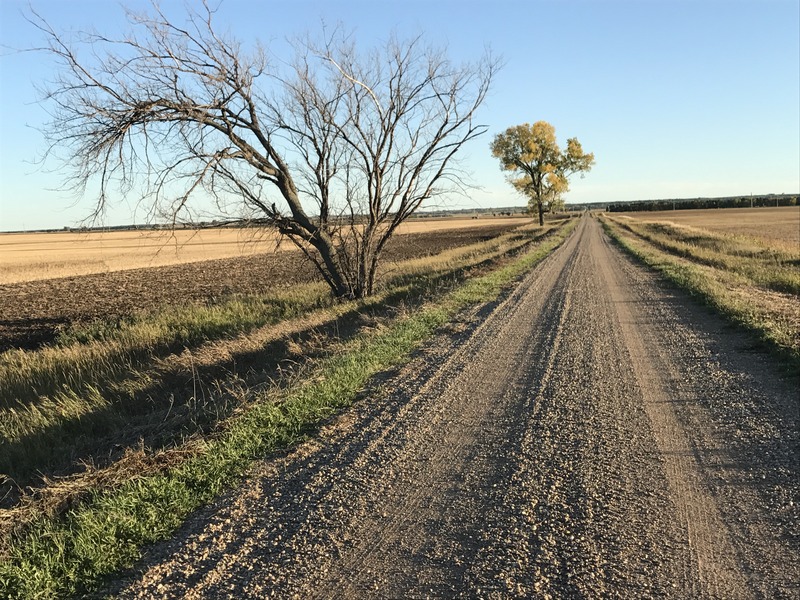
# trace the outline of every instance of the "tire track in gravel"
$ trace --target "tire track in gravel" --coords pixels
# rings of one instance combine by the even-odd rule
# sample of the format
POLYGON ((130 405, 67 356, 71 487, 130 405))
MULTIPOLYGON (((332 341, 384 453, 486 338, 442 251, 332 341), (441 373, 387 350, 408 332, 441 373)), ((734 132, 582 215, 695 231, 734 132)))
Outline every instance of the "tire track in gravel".
MULTIPOLYGON (((735 598, 800 598, 800 513, 797 506, 800 495, 800 427, 800 377, 783 377, 767 357, 756 350, 752 341, 710 313, 687 302, 680 294, 654 296, 653 274, 625 260, 604 260, 599 262, 618 307, 619 329, 624 332, 657 446, 662 454, 665 470, 698 575, 692 597, 735 598)), ((604 253, 612 256, 617 252, 603 236, 604 253)))
POLYGON ((696 567, 697 580, 689 591, 694 595, 723 598, 740 598, 749 596, 743 575, 737 568, 737 557, 718 507, 709 489, 702 480, 702 471, 695 465, 696 459, 672 406, 676 399, 674 382, 679 380, 680 375, 670 361, 659 355, 659 344, 640 327, 642 315, 635 317, 629 307, 638 299, 626 285, 620 272, 611 268, 610 253, 607 247, 603 247, 604 257, 597 261, 617 307, 619 327, 625 340, 655 439, 663 460, 671 497, 676 504, 680 526, 685 529, 691 558, 685 568, 685 580, 696 567))
POLYGON ((153 547, 132 573, 105 591, 124 597, 206 598, 521 597, 551 598, 638 597, 701 598, 793 597, 798 588, 798 515, 796 390, 766 361, 745 350, 747 341, 609 246, 594 220, 585 218, 563 246, 531 272, 503 302, 470 311, 366 399, 322 429, 318 437, 285 456, 263 461, 241 487, 197 514, 172 541, 153 547))

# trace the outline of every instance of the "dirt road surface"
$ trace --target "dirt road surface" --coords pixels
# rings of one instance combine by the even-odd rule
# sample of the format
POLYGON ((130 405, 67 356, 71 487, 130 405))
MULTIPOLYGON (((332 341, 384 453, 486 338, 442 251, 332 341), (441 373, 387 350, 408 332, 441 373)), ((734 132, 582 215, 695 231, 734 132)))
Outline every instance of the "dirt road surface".
POLYGON ((621 254, 606 239, 596 221, 585 217, 568 242, 527 276, 502 302, 468 313, 358 405, 329 424, 314 439, 288 455, 260 462, 243 485, 193 518, 174 539, 151 549, 135 571, 106 591, 125 597, 194 598, 513 598, 800 598, 800 537, 797 380, 784 375, 743 336, 621 254))

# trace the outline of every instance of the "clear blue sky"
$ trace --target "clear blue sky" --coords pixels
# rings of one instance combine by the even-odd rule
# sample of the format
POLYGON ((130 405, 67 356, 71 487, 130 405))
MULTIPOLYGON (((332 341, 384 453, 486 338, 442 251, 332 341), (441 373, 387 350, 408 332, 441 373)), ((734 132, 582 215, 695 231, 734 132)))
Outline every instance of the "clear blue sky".
MULTIPOLYGON (((567 202, 580 202, 771 193, 797 193, 800 189, 800 3, 796 0, 593 1, 477 0, 267 1, 223 0, 216 23, 247 42, 259 38, 280 47, 286 35, 318 31, 321 21, 355 30, 358 43, 367 47, 386 39, 393 28, 402 34, 422 33, 434 42, 447 42, 452 58, 478 59, 486 44, 507 61, 481 116, 490 132, 467 149, 469 168, 481 188, 467 198, 453 198, 451 207, 495 207, 525 204, 506 182, 488 148, 492 136, 512 125, 546 119, 555 126, 560 142, 575 135, 596 157, 596 167, 583 179, 573 179, 567 202)), ((0 231, 60 227, 74 224, 90 212, 91 198, 78 199, 57 190, 60 176, 34 164, 46 147, 37 129, 48 119, 33 85, 53 79, 53 65, 45 55, 9 51, 41 44, 41 35, 21 17, 28 2, 0 0, 0 133, 0 231)), ((111 0, 31 0, 32 6, 61 31, 91 27, 108 34, 128 29, 121 7, 111 0)), ((122 198, 105 220, 110 225, 144 220, 122 198)), ((161 0, 169 12, 180 11, 184 2, 161 0)), ((127 6, 145 6, 143 0, 132 0, 127 6)))

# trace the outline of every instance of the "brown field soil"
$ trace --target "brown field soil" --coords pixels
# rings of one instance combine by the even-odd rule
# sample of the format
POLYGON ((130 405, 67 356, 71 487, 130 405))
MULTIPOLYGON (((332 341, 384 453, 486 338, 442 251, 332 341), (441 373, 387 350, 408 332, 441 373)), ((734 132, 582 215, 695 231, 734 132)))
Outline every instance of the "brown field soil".
POLYGON ((622 213, 613 213, 613 216, 625 216, 645 222, 670 222, 680 225, 696 227, 726 234, 736 234, 765 239, 771 242, 783 242, 796 249, 800 243, 800 205, 791 207, 774 207, 748 208, 661 211, 649 212, 645 211, 622 213))
MULTIPOLYGON (((32 349, 49 342, 67 325, 101 319, 116 319, 142 310, 195 301, 211 301, 224 296, 263 293, 270 289, 317 281, 319 277, 312 265, 296 249, 154 267, 132 269, 6 284, 0 284, 0 352, 13 348, 32 349)), ((393 237, 387 248, 384 259, 389 262, 437 254, 449 248, 465 245, 492 238, 530 221, 517 219, 486 220, 476 227, 474 219, 461 221, 471 226, 448 227, 454 223, 441 222, 442 231, 431 231, 431 225, 427 224, 428 233, 412 232, 416 227, 409 227, 410 233, 393 237)))
MULTIPOLYGON (((0 233, 0 284, 128 270, 255 255, 278 250, 294 250, 295 246, 288 240, 281 241, 273 230, 253 229, 227 229, 214 229, 163 231, 113 231, 84 233, 70 232, 36 233, 0 233)), ((475 228, 477 223, 482 227, 517 226, 530 222, 531 218, 507 217, 474 219, 467 218, 417 219, 404 223, 398 230, 398 234, 412 234, 475 228)))

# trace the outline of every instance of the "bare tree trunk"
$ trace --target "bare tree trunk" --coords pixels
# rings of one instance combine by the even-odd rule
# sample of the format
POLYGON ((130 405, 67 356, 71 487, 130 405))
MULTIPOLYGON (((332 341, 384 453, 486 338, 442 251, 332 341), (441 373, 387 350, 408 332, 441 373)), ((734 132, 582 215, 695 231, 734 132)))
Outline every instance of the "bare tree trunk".
POLYGON ((318 267, 336 297, 350 299, 354 298, 351 288, 345 281, 342 275, 342 270, 336 259, 336 250, 333 243, 316 239, 310 243, 318 250, 325 268, 323 269, 318 267))

